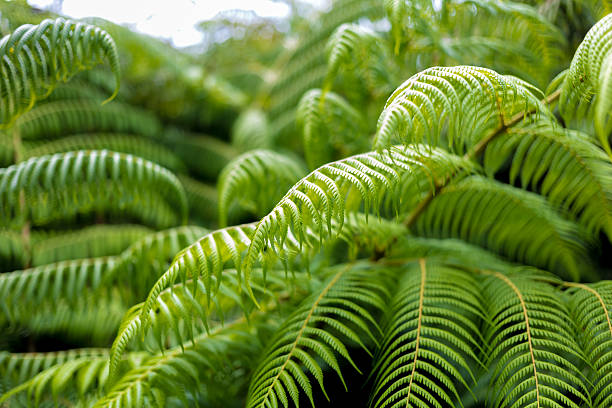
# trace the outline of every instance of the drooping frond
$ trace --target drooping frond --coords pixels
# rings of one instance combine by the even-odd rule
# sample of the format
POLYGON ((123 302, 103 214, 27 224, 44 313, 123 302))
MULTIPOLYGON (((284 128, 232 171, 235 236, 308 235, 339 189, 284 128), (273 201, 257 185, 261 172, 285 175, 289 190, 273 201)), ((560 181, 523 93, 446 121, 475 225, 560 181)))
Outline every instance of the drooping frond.
POLYGON ((169 149, 155 142, 139 136, 126 134, 114 133, 94 133, 88 134, 73 135, 46 143, 34 143, 31 147, 27 144, 24 144, 24 150, 21 158, 24 160, 33 157, 79 150, 98 150, 107 149, 113 151, 137 156, 160 165, 174 172, 185 172, 185 166, 179 157, 169 149))
POLYGON ((132 106, 115 101, 109 104, 102 106, 93 101, 75 101, 70 100, 47 103, 36 107, 19 118, 8 132, 15 132, 25 141, 29 140, 54 139, 70 135, 86 133, 126 133, 144 136, 152 138, 159 138, 161 131, 161 126, 157 118, 150 113, 132 106))
POLYGON ((424 180, 430 180, 430 188, 434 182, 462 169, 471 169, 470 163, 461 158, 440 150, 425 148, 419 145, 403 148, 396 148, 357 155, 322 166, 295 184, 271 212, 258 222, 245 258, 245 278, 248 283, 248 271, 259 259, 267 248, 282 256, 287 254, 284 244, 289 235, 295 236, 301 246, 316 246, 324 240, 334 237, 341 231, 346 211, 357 210, 363 206, 364 213, 369 213, 371 208, 380 212, 382 198, 387 194, 400 201, 397 187, 402 183, 413 183, 424 180), (308 231, 313 232, 315 240, 308 236, 308 231))
POLYGON ((493 175, 505 166, 506 162, 511 161, 509 172, 510 182, 535 191, 545 196, 553 203, 569 210, 588 231, 594 233, 603 229, 612 240, 612 166, 604 152, 590 141, 587 135, 544 123, 537 123, 532 125, 513 127, 489 143, 484 153, 484 165, 486 173, 493 175))
POLYGON ((187 215, 187 203, 184 191, 178 179, 165 168, 137 157, 104 150, 100 151, 80 151, 33 158, 19 164, 0 170, 0 211, 4 216, 1 221, 6 225, 22 225, 28 220, 34 225, 41 225, 54 221, 92 212, 119 211, 138 217, 148 224, 161 227, 175 225, 185 220, 187 215))
POLYGON ((492 374, 489 394, 491 406, 500 408, 513 407, 571 407, 590 406, 590 398, 586 386, 586 380, 579 369, 583 356, 581 349, 573 338, 574 328, 567 309, 552 286, 520 274, 505 275, 495 271, 484 282, 484 291, 490 323, 484 343, 489 345, 490 352, 488 357, 492 374))
POLYGON ((31 266, 39 266, 60 261, 118 255, 132 244, 147 235, 152 233, 151 229, 138 225, 96 225, 69 232, 41 233, 31 232, 31 266))
POLYGON ((358 266, 348 265, 335 268, 329 279, 324 282, 317 291, 302 302, 298 307, 280 326, 270 341, 252 377, 246 404, 247 408, 275 408, 281 406, 287 407, 289 400, 297 406, 301 393, 305 394, 314 406, 311 381, 310 377, 314 377, 324 394, 322 365, 326 364, 339 375, 340 379, 344 382, 338 360, 339 356, 348 361, 354 368, 358 370, 348 353, 346 343, 352 341, 367 350, 366 343, 376 342, 375 330, 379 330, 373 314, 384 309, 385 301, 389 294, 384 270, 378 268, 372 270, 366 266, 358 266))
POLYGON ((572 299, 573 319, 577 324, 578 338, 593 372, 591 380, 593 384, 593 406, 600 408, 608 407, 612 402, 612 328, 610 313, 610 306, 612 302, 612 285, 610 281, 603 281, 588 285, 575 283, 565 284, 571 287, 572 299))
POLYGON ((0 125, 7 126, 21 114, 31 108, 37 99, 42 99, 50 93, 59 81, 66 81, 76 73, 107 59, 116 78, 116 87, 111 100, 119 90, 119 58, 114 41, 106 31, 92 25, 59 18, 55 20, 46 19, 36 26, 24 25, 18 28, 11 34, 0 40, 0 50, 2 81, 0 81, 0 92, 2 96, 0 108, 0 125))
POLYGON ((566 119, 584 116, 586 106, 590 100, 594 99, 594 122, 597 135, 602 145, 612 158, 612 153, 608 138, 612 131, 612 14, 609 14, 591 28, 577 50, 561 88, 560 110, 566 119))
POLYGON ((232 145, 240 152, 245 152, 256 149, 267 149, 271 147, 272 142, 267 115, 261 110, 252 108, 245 111, 239 116, 232 127, 231 138, 232 145))
POLYGON ((419 264, 407 268, 389 309, 383 342, 375 359, 376 382, 371 397, 371 406, 379 408, 394 407, 431 407, 454 406, 459 399, 461 389, 470 387, 475 381, 472 368, 479 360, 481 338, 479 328, 480 322, 484 316, 480 291, 476 281, 470 274, 464 271, 432 264, 421 258, 419 264))
POLYGON ((493 251, 510 259, 545 268, 570 277, 575 280, 590 273, 587 263, 587 249, 588 241, 578 226, 564 219, 540 196, 479 176, 472 176, 444 188, 418 217, 412 227, 418 235, 435 238, 459 238, 493 251))
POLYGON ((527 111, 535 111, 544 116, 551 115, 542 105, 534 93, 535 89, 524 81, 510 76, 504 76, 485 68, 466 66, 429 68, 415 75, 399 86, 389 98, 378 120, 378 127, 374 142, 374 148, 382 148, 398 142, 408 143, 427 143, 434 146, 446 145, 454 152, 462 153, 478 144, 489 132, 505 127, 515 114, 527 111))
POLYGON ((297 124, 302 133, 305 158, 310 168, 315 168, 337 158, 361 152, 368 149, 369 141, 365 134, 365 125, 359 112, 342 97, 332 92, 324 92, 319 89, 313 89, 304 94, 298 105, 296 116, 297 124))
POLYGON ((222 227, 227 225, 229 211, 232 204, 238 204, 249 209, 253 213, 258 216, 264 215, 283 195, 295 182, 305 175, 306 170, 299 160, 268 150, 259 149, 247 152, 233 160, 225 167, 219 177, 217 186, 219 194, 219 223, 222 227))

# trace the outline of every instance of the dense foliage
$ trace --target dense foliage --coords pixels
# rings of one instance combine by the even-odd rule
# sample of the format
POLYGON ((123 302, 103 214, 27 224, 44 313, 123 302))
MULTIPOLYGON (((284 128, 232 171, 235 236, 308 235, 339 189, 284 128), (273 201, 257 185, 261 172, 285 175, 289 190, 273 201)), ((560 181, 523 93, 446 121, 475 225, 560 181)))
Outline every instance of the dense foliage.
POLYGON ((185 52, 100 19, 74 21, 12 1, 0 5, 0 165, 0 351, 0 406, 131 407, 151 406, 254 407, 326 406, 417 407, 605 407, 612 406, 612 244, 612 2, 603 0, 502 1, 484 0, 335 0, 325 12, 291 1, 293 14, 282 26, 252 17, 238 21, 226 16, 200 26, 209 42, 201 53, 185 52))

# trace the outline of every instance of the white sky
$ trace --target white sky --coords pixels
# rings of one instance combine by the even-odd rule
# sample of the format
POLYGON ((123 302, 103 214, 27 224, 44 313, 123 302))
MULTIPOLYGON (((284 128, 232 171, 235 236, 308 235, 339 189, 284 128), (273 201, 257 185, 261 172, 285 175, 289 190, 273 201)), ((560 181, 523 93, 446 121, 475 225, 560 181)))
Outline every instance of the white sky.
MULTIPOLYGON (((138 31, 154 36, 169 39, 178 47, 184 47, 199 43, 202 39, 202 34, 195 28, 195 24, 202 21, 211 19, 221 12, 234 9, 251 10, 262 17, 286 17, 290 10, 286 4, 269 0, 102 0, 64 0, 61 13, 74 18, 93 17, 100 17, 119 24, 129 24, 138 31)), ((54 0, 28 0, 29 4, 42 8, 46 8, 53 5, 54 0)), ((326 4, 327 0, 308 0, 315 6, 326 4)))

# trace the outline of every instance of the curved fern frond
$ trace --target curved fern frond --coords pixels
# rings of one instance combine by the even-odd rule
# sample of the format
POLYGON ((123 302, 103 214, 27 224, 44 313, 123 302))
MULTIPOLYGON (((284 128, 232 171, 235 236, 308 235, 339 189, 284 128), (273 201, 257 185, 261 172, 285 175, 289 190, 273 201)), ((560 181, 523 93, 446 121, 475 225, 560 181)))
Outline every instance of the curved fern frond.
POLYGON ((330 278, 323 283, 317 292, 303 301, 278 329, 264 352, 263 357, 252 377, 246 404, 247 408, 287 406, 290 398, 297 407, 300 393, 304 393, 314 406, 311 381, 305 371, 315 378, 324 394, 322 362, 327 365, 336 372, 344 383, 337 356, 341 356, 359 371, 349 355, 346 345, 348 340, 356 343, 367 351, 366 343, 376 342, 375 331, 379 329, 373 314, 384 309, 386 299, 389 295, 383 270, 373 271, 366 267, 350 265, 336 268, 330 278))
POLYGON ((267 149, 271 147, 272 143, 268 120, 266 115, 262 110, 256 109, 249 109, 240 114, 240 115, 232 127, 231 138, 232 145, 241 152, 257 149, 267 149))
POLYGON ((490 389, 490 406, 502 408, 519 406, 560 407, 578 408, 583 405, 590 406, 590 398, 586 385, 586 381, 579 368, 584 355, 573 337, 574 329, 568 311, 555 290, 551 285, 518 274, 508 275, 495 272, 484 281, 484 293, 491 323, 484 343, 490 346, 489 361, 492 365, 493 372, 490 389))
POLYGON ((313 89, 304 94, 298 105, 296 115, 297 127, 302 130, 303 140, 303 146, 306 160, 310 168, 315 168, 335 159, 339 156, 344 157, 366 150, 369 142, 365 135, 365 126, 361 114, 342 97, 332 92, 325 92, 318 89, 313 89))
POLYGON ((374 147, 379 149, 398 142, 407 143, 427 143, 433 146, 447 145, 453 152, 461 153, 477 144, 491 131, 505 127, 507 122, 516 114, 521 112, 534 111, 540 116, 552 117, 533 92, 539 92, 534 87, 515 77, 501 75, 489 69, 469 66, 457 66, 455 67, 433 67, 414 75, 395 90, 388 100, 378 120, 377 131, 374 141, 374 147))
POLYGON ((520 185, 524 188, 529 188, 545 196, 554 204, 565 208, 570 211, 586 229, 594 235, 603 229, 612 240, 612 172, 612 166, 604 152, 598 147, 589 141, 588 136, 544 123, 538 123, 531 125, 513 127, 489 143, 484 153, 484 167, 489 176, 505 169, 504 165, 510 161, 509 178, 511 183, 520 185))
POLYGON ((565 283, 571 288, 572 298, 572 308, 574 312, 573 321, 577 322, 580 343, 585 351, 586 359, 592 368, 593 374, 592 379, 593 383, 593 407, 603 408, 609 406, 612 402, 612 344, 612 326, 610 314, 610 306, 612 302, 612 284, 608 281, 602 281, 597 283, 588 285, 575 283, 565 283))
POLYGON ((306 173, 305 167, 291 157, 268 150, 254 150, 243 154, 230 162, 220 174, 217 186, 219 194, 219 224, 223 227, 227 225, 228 213, 232 204, 237 203, 252 210, 255 215, 262 216, 276 203, 289 188, 306 173))
POLYGON ((588 241, 580 229, 574 224, 560 217, 549 205, 544 198, 532 193, 511 187, 495 181, 477 176, 472 176, 442 189, 425 210, 416 218, 413 229, 418 235, 435 238, 459 238, 491 250, 510 259, 547 269, 570 277, 574 280, 589 274, 588 263, 586 265, 588 241))
POLYGON ((34 225, 41 225, 63 218, 73 217, 78 214, 121 210, 139 217, 146 223, 156 226, 168 226, 177 224, 185 220, 187 215, 187 202, 184 191, 178 179, 165 168, 137 157, 103 150, 104 151, 80 151, 33 158, 19 164, 0 170, 0 212, 5 215, 1 221, 6 224, 21 225, 29 220, 34 225))
POLYGON ((169 149, 157 143, 135 135, 115 133, 107 134, 103 133, 73 135, 43 144, 38 143, 34 143, 32 147, 25 143, 22 155, 23 160, 33 157, 79 150, 101 150, 105 149, 121 153, 137 156, 160 165, 174 172, 185 172, 186 168, 179 157, 169 149))
POLYGON ((118 93, 120 72, 118 54, 114 41, 106 31, 92 25, 59 18, 55 20, 48 19, 35 26, 29 25, 20 26, 11 34, 0 40, 0 70, 3 79, 0 83, 0 93, 2 97, 0 111, 0 123, 4 126, 10 125, 19 115, 31 108, 37 99, 42 99, 50 93, 59 81, 66 81, 76 73, 103 61, 108 60, 116 82, 114 94, 107 100, 112 99, 118 93))
POLYGON ((479 360, 481 338, 479 327, 484 315, 480 290, 475 279, 467 272, 429 263, 420 258, 418 272, 416 267, 410 267, 405 271, 398 290, 390 307, 384 339, 375 359, 376 382, 371 397, 371 406, 379 408, 394 407, 431 407, 454 406, 460 398, 459 389, 469 387, 469 383, 476 383, 472 368, 479 360))
POLYGON ((594 122, 597 135, 602 145, 611 158, 612 152, 608 138, 612 131, 612 14, 609 14, 591 28, 578 48, 575 54, 568 72, 562 85, 559 109, 567 120, 583 114, 585 109, 579 107, 587 104, 594 97, 594 122))
POLYGON ((159 139, 161 132, 161 125, 156 117, 150 113, 132 106, 115 101, 115 102, 102 106, 93 101, 79 101, 68 100, 47 103, 36 107, 19 118, 8 132, 15 132, 25 141, 29 140, 54 139, 66 136, 87 133, 127 133, 159 139))

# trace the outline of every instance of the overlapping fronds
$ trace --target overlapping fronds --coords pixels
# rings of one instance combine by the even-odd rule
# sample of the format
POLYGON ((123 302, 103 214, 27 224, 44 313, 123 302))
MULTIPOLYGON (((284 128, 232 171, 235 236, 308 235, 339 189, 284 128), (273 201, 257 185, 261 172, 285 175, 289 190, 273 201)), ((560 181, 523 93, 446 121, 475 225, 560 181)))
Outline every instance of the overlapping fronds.
POLYGON ((114 41, 106 31, 92 25, 59 18, 55 20, 48 19, 35 26, 25 25, 18 28, 11 34, 0 40, 0 70, 3 79, 0 83, 0 92, 2 96, 0 108, 0 123, 4 126, 8 125, 21 114, 31 108, 37 99, 42 99, 50 93, 59 81, 66 81, 79 71, 90 68, 97 63, 108 61, 116 79, 116 87, 111 100, 119 90, 119 58, 114 41))
POLYGON ((504 169, 506 163, 511 160, 509 171, 509 181, 513 184, 519 184, 524 188, 529 188, 547 197, 549 201, 570 211, 587 230, 593 233, 603 230, 612 239, 612 166, 604 152, 590 141, 587 135, 544 123, 538 123, 531 125, 513 127, 488 144, 484 153, 484 169, 490 176, 504 169))
POLYGON ((253 375, 249 389, 246 407, 287 407, 290 400, 298 407, 300 393, 304 393, 314 406, 312 381, 310 377, 316 380, 323 393, 325 393, 322 366, 326 365, 337 373, 344 384, 338 357, 346 359, 355 369, 359 370, 352 360, 347 349, 347 342, 354 342, 368 351, 366 344, 376 342, 378 326, 374 317, 379 312, 385 308, 385 300, 389 295, 387 286, 389 278, 382 269, 371 270, 364 266, 347 265, 335 268, 329 279, 324 282, 317 291, 302 302, 297 308, 280 326, 263 353, 263 357, 253 375))
POLYGON ((578 48, 563 82, 561 89, 560 110, 566 119, 584 116, 589 101, 594 100, 594 107, 593 116, 596 133, 602 145, 612 158, 612 152, 608 139, 612 129, 612 14, 609 14, 591 28, 578 48))
POLYGON ((36 107, 19 118, 8 132, 16 133, 24 140, 54 139, 65 136, 86 133, 126 133, 155 138, 159 138, 161 131, 161 126, 157 118, 150 113, 127 104, 123 104, 118 101, 102 106, 93 101, 80 101, 69 100, 46 103, 36 107))
POLYGON ((219 200, 219 223, 222 227, 227 225, 228 215, 232 204, 238 204, 258 216, 264 215, 283 195, 295 182, 305 175, 306 170, 300 161, 282 154, 269 150, 258 149, 247 152, 228 163, 220 175, 217 184, 219 200))
POLYGON ((514 77, 501 75, 491 70, 478 67, 465 66, 429 68, 415 75, 399 86, 389 98, 384 109, 379 118, 377 131, 374 142, 374 148, 382 148, 398 142, 407 143, 427 143, 433 146, 447 145, 454 152, 463 153, 486 137, 489 132, 503 128, 515 114, 528 111, 536 111, 541 117, 551 115, 542 105, 535 93, 536 89, 523 81, 514 77))
POLYGON ((603 408, 609 406, 612 402, 612 343, 612 325, 610 315, 610 306, 612 302, 612 283, 608 281, 603 281, 589 285, 581 284, 565 284, 570 286, 572 297, 573 320, 577 323, 578 339, 593 372, 591 379, 593 385, 592 394, 594 407, 603 408))
POLYGON ((245 277, 248 282, 248 271, 266 250, 271 250, 282 256, 287 254, 285 243, 287 237, 291 235, 297 239, 301 249, 303 245, 315 247, 326 239, 334 237, 341 231, 346 211, 361 209, 368 214, 372 208, 376 212, 380 211, 382 198, 389 194, 398 203, 402 200, 397 187, 402 183, 414 183, 429 179, 432 188, 436 180, 443 179, 461 169, 470 169, 471 165, 466 160, 443 151, 416 145, 404 148, 394 148, 377 152, 365 153, 327 164, 314 171, 294 185, 273 210, 258 222, 245 258, 245 277), (314 233, 314 240, 307 235, 308 230, 314 233))
POLYGON ((458 238, 491 250, 512 260, 548 269, 577 280, 581 276, 588 275, 587 255, 588 241, 578 226, 564 219, 540 196, 479 176, 472 176, 444 188, 418 217, 412 227, 418 235, 435 238, 458 238))
POLYGON ((480 291, 474 276, 464 271, 436 265, 420 258, 418 266, 410 266, 405 272, 390 308, 385 330, 384 339, 375 359, 376 382, 371 397, 371 407, 432 407, 453 406, 460 398, 461 388, 468 388, 476 382, 473 369, 480 353, 480 322, 484 316, 480 291))
POLYGON ((115 133, 92 133, 88 134, 72 135, 57 140, 46 143, 34 143, 31 147, 25 143, 21 158, 24 160, 33 157, 65 152, 80 150, 101 150, 106 149, 117 152, 133 155, 158 164, 174 172, 185 172, 185 166, 179 157, 169 149, 160 144, 142 137, 135 135, 115 133))
POLYGON ((346 101, 343 97, 332 92, 324 92, 319 89, 313 89, 304 94, 299 103, 296 114, 297 124, 302 133, 305 158, 310 168, 316 168, 337 158, 361 152, 368 148, 369 141, 365 133, 365 125, 360 113, 346 101))
POLYGON ((560 407, 570 407, 591 406, 586 380, 580 369, 583 353, 573 337, 574 327, 566 307, 553 287, 546 283, 519 274, 505 275, 495 271, 484 282, 484 294, 489 315, 490 324, 485 340, 490 350, 488 358, 491 365, 492 375, 489 393, 491 406, 502 408, 519 406, 560 407))
POLYGON ((241 152, 257 149, 263 149, 270 148, 272 144, 272 140, 267 116, 262 110, 253 108, 247 110, 242 113, 235 122, 232 128, 231 139, 232 145, 241 152))
POLYGON ((19 164, 0 170, 0 211, 3 215, 1 222, 6 225, 22 225, 29 220, 34 225, 41 225, 54 221, 92 212, 103 213, 110 211, 121 211, 141 219, 148 224, 161 227, 175 225, 185 220, 187 215, 187 203, 184 191, 178 179, 165 168, 137 157, 103 150, 101 151, 80 151, 33 158, 19 164))

